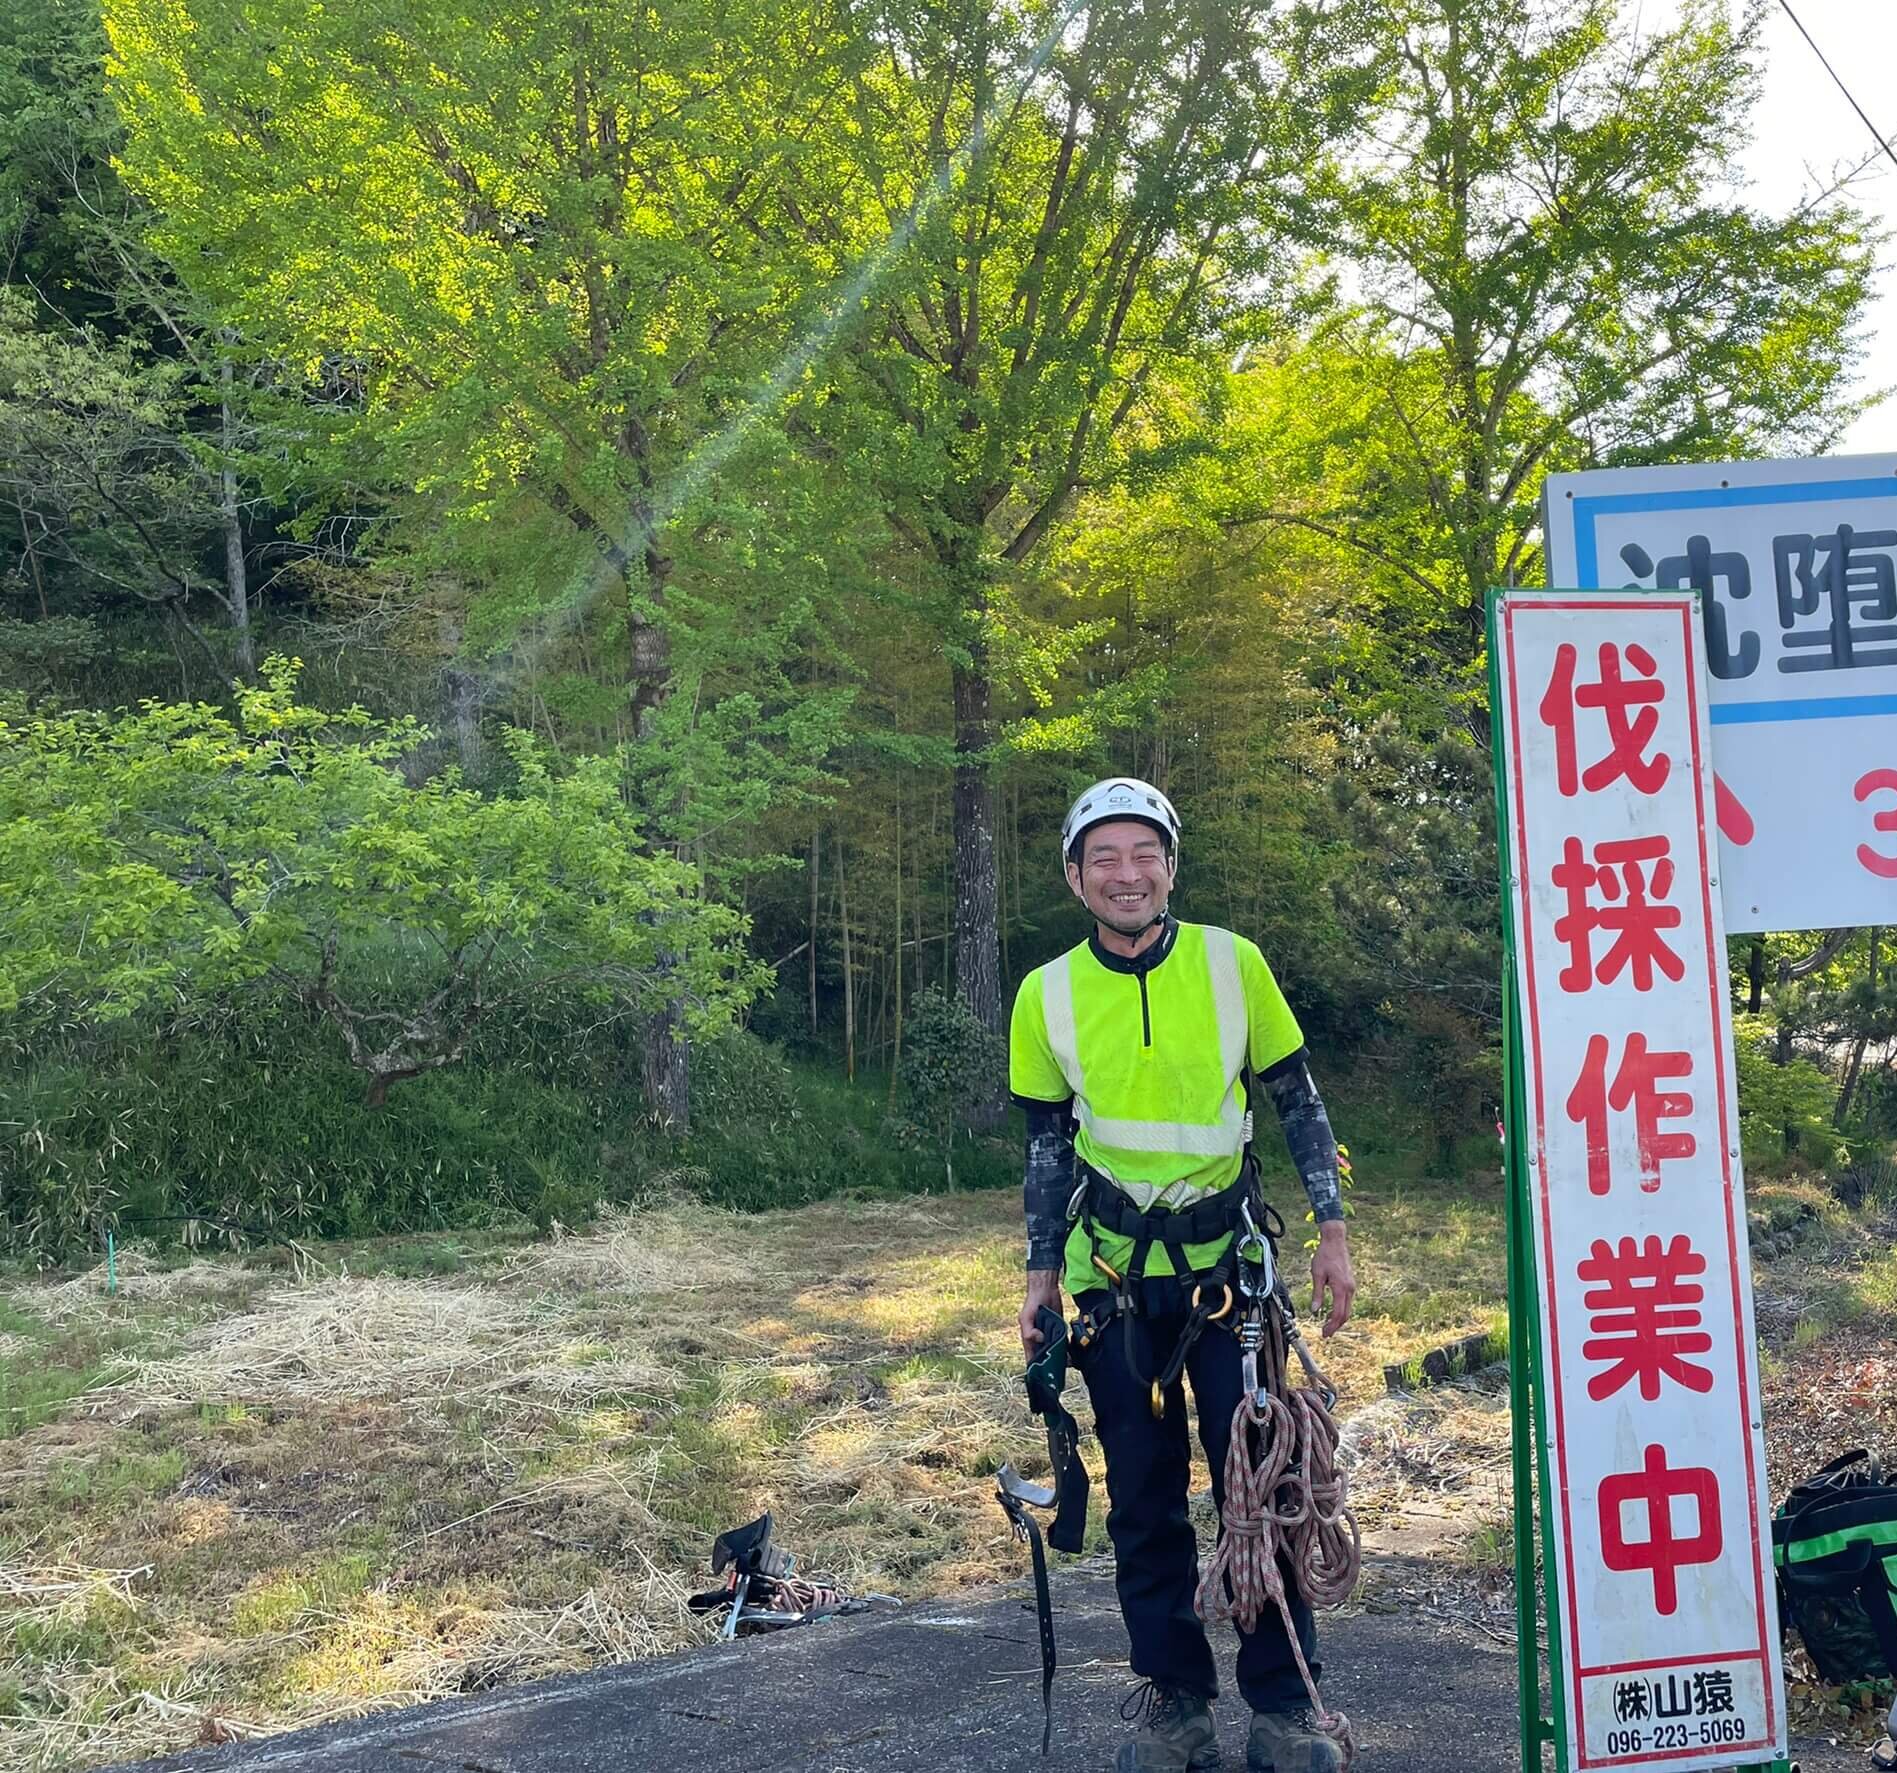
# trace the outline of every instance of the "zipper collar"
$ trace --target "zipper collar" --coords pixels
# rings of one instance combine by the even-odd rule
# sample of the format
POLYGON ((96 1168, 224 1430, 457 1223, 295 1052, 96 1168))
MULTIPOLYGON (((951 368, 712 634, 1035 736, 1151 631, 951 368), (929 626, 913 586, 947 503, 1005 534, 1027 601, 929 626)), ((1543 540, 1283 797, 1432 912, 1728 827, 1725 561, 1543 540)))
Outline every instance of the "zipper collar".
POLYGON ((1165 960, 1175 945, 1179 928, 1178 921, 1168 912, 1165 916, 1158 938, 1137 956, 1129 957, 1108 950, 1101 944, 1097 926, 1088 938, 1088 946, 1095 959, 1109 971, 1131 976, 1142 976, 1155 968, 1165 960))

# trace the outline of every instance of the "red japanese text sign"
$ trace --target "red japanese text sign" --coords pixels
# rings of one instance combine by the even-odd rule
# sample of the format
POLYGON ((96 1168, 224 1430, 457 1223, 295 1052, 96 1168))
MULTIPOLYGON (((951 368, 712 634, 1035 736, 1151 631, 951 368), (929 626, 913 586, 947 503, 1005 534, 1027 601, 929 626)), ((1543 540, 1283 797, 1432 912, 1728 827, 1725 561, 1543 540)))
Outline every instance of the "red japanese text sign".
POLYGON ((1558 1611, 1569 1766, 1723 1767, 1783 1753, 1784 1731, 1721 915, 1698 594, 1509 594, 1498 605, 1507 827, 1528 1124, 1526 1200, 1536 1252, 1552 1502, 1548 1515, 1550 1607, 1558 1611))

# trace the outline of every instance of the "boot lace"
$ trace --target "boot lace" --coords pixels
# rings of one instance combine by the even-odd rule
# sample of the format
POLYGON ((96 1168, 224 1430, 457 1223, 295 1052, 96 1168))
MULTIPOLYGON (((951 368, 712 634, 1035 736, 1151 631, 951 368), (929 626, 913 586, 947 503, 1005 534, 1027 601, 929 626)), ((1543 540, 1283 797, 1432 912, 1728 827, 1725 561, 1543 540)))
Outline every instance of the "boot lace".
POLYGON ((1184 1690, 1152 1680, 1145 1680, 1123 1702, 1119 1712, 1123 1720, 1149 1730, 1156 1730, 1173 1718, 1183 1718, 1185 1713, 1184 1690))

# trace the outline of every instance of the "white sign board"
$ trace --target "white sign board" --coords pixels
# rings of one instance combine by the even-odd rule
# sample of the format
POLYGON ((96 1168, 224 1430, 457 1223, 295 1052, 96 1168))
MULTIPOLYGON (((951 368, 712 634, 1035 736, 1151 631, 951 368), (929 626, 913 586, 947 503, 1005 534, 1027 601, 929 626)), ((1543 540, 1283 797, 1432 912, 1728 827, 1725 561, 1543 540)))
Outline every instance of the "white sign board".
POLYGON ((1551 476, 1544 487, 1549 586, 1692 588, 1703 598, 1725 925, 1734 932, 1897 923, 1897 455, 1601 471, 1551 476))
POLYGON ((1712 782, 1697 594, 1509 594, 1497 613, 1514 944, 1525 1061, 1527 1195, 1540 1283, 1541 1365, 1553 1477, 1546 1553, 1560 1640, 1569 1767, 1722 1768, 1784 1753, 1785 1735, 1722 926, 1715 883, 1712 782))

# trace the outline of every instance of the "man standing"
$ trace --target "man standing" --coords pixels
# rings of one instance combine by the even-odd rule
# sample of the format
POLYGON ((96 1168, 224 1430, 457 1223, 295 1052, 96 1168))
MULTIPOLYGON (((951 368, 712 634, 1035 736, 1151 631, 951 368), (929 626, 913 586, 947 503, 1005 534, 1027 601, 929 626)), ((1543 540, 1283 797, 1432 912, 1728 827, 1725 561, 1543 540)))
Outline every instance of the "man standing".
MULTIPOLYGON (((1184 1773, 1218 1764, 1210 1702, 1219 1688, 1210 1646, 1193 1604, 1199 1557, 1187 1510, 1190 1454, 1181 1377, 1189 1378, 1219 1504, 1232 1417, 1242 1393, 1240 1348, 1214 1320, 1232 1274, 1233 1234, 1253 1185, 1248 1082, 1257 1076, 1275 1105, 1318 1226, 1312 1308, 1328 1297, 1327 1337, 1347 1321, 1354 1286, 1339 1186, 1337 1146, 1309 1071, 1300 1030, 1257 946, 1228 930, 1177 922, 1166 909, 1178 870, 1179 819, 1167 797, 1145 782, 1120 777, 1095 784, 1072 805, 1061 831, 1065 878, 1096 924, 1089 939, 1026 977, 1015 999, 1011 1032, 1011 1092, 1027 1111, 1027 1287, 1019 1325, 1030 1359, 1038 1349, 1037 1310, 1060 1310, 1063 1278, 1086 1331, 1073 1339, 1106 1461, 1117 1588, 1131 1644, 1131 1668, 1147 1682, 1123 1713, 1139 1727, 1118 1754, 1119 1773, 1184 1773)), ((1253 1773, 1336 1773, 1343 1761, 1335 1743, 1317 1732, 1281 1616, 1269 1607, 1239 1640, 1237 1684, 1254 1711, 1246 1763, 1253 1773)), ((1317 1674, 1312 1614, 1281 1559, 1300 1644, 1317 1674)))

